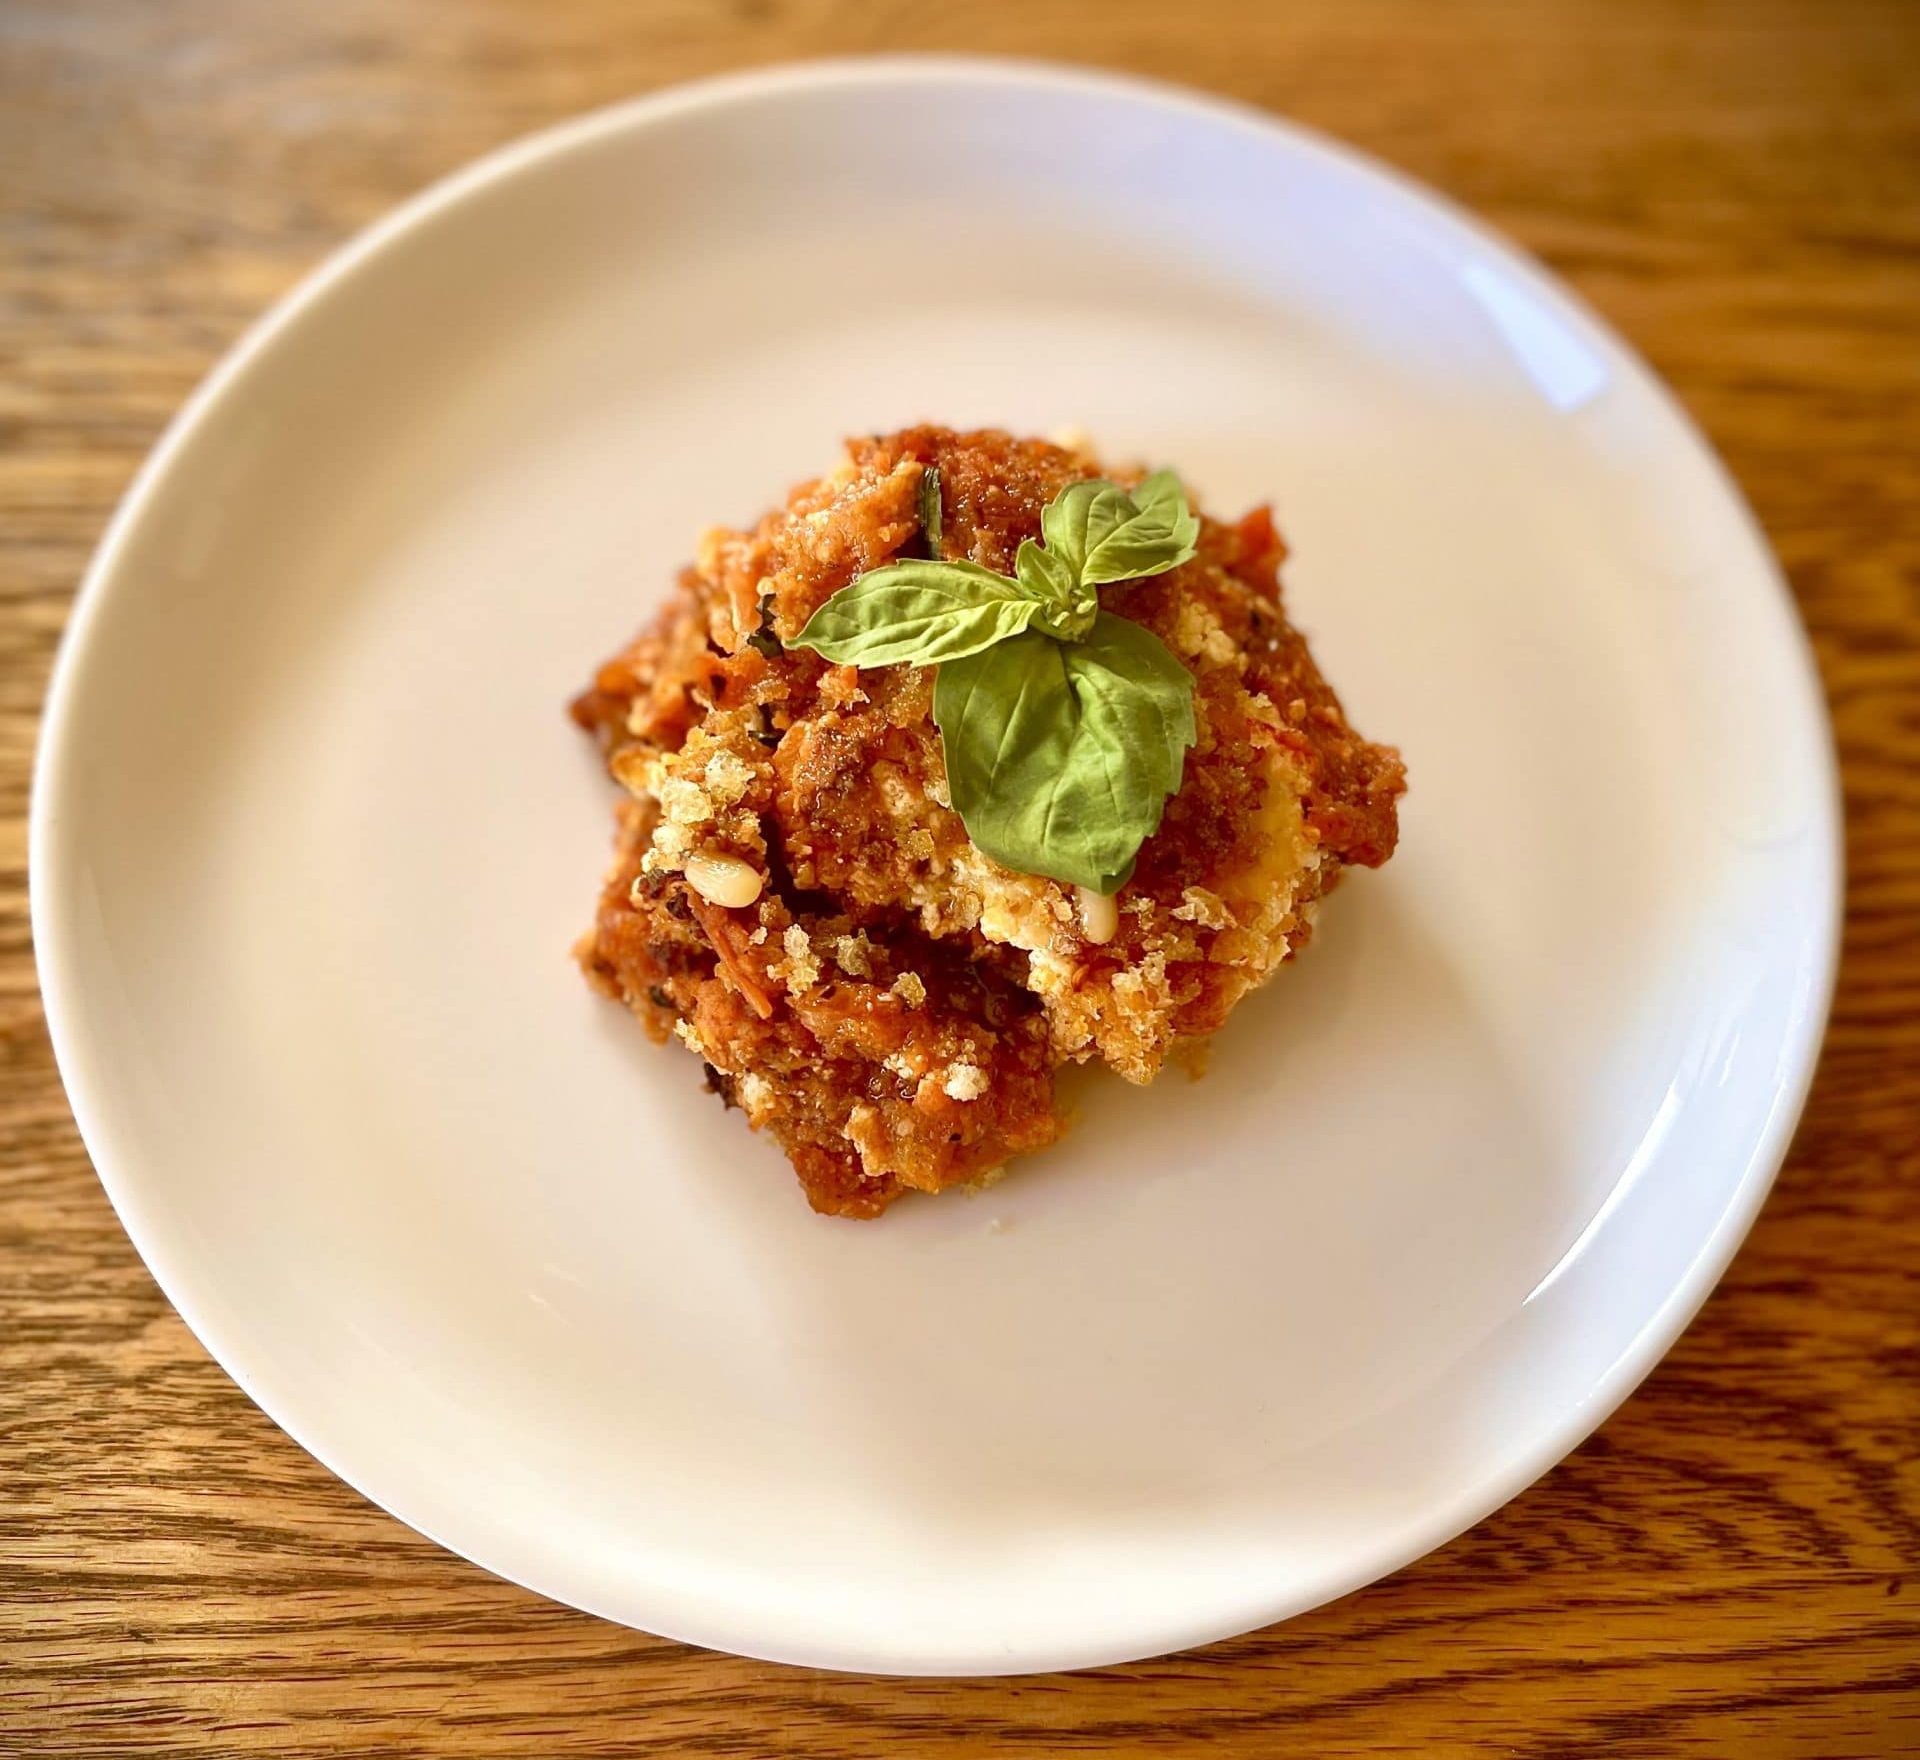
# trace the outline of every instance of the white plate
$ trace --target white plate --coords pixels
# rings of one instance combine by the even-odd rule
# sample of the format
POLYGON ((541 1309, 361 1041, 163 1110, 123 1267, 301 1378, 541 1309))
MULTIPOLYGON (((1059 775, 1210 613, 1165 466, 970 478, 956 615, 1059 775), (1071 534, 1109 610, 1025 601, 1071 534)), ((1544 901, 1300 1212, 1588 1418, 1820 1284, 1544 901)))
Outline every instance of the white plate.
POLYGON ((1198 1643, 1294 1613, 1405 1563, 1506 1500, 1595 1426, 1668 1346, 1727 1263, 1779 1163, 1815 1057, 1834 959, 1838 861, 1832 754, 1803 636, 1748 514, 1687 422, 1634 356, 1535 268, 1441 203, 1344 151, 1256 115, 1149 86, 1020 65, 914 61, 810 66, 679 90, 588 118, 486 160, 382 223, 286 302, 198 394, 131 492, 88 578, 52 695, 34 807, 33 917, 55 1043, 83 1133, 126 1227, 183 1316, 251 1397, 355 1487, 487 1568, 618 1620, 742 1653, 859 1670, 984 1673, 1095 1664, 1198 1643), (612 791, 562 705, 654 602, 706 523, 750 519, 857 433, 925 418, 1038 432, 1077 422, 1115 455, 1176 463, 1221 514, 1277 497, 1292 608, 1365 731, 1402 744, 1412 772, 1400 855, 1332 900, 1317 945, 1233 1021, 1203 1082, 1090 1082, 1070 1141, 984 1197, 908 1202, 871 1226, 812 1217, 778 1153, 702 1092, 699 1067, 587 992, 568 959, 606 857, 612 791))

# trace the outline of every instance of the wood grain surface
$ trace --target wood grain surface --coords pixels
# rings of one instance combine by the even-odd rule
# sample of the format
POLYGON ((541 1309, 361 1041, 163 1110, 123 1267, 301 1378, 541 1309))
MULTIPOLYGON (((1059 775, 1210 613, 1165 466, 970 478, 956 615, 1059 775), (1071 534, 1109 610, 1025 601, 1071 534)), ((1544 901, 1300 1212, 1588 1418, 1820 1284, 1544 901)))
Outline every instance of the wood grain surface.
POLYGON ((0 6, 0 1533, 0 1755, 953 1755, 976 1752, 1874 1757, 1920 1752, 1920 180, 1920 7, 1905 0, 1573 0, 1569 3, 873 0, 322 0, 13 0, 0 6), (171 411, 247 323, 326 251, 401 197, 486 148, 574 111, 691 75, 805 54, 904 47, 1012 50, 1155 72, 1249 99, 1345 136, 1475 207, 1570 278, 1671 379, 1742 481, 1790 575, 1825 671, 1846 772, 1850 912, 1836 1015, 1809 1112, 1777 1191, 1724 1285, 1665 1365, 1595 1439, 1503 1513, 1399 1576, 1286 1626, 1148 1665, 1002 1682, 902 1682, 807 1673, 683 1649, 545 1603, 437 1550, 338 1484, 251 1406, 184 1331, 116 1225, 71 1124, 41 1021, 26 914, 24 814, 38 706, 72 591, 114 503, 171 411))

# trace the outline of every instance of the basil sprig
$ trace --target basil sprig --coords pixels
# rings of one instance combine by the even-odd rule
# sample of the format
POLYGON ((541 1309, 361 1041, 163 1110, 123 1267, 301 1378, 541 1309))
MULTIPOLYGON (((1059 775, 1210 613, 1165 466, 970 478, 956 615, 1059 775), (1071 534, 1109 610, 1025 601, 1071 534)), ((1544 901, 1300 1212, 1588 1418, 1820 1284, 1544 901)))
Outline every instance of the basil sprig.
MULTIPOLYGON (((1192 675, 1148 629, 1098 607, 1099 586, 1166 572, 1193 556, 1200 527, 1172 473, 1160 471, 1129 491, 1105 480, 1072 484, 1042 512, 1042 540, 1021 543, 1012 578, 967 561, 907 560, 873 569, 830 597, 789 645, 814 649, 833 662, 871 667, 902 663, 938 666, 933 712, 943 740, 950 797, 975 845, 1004 866, 1112 894, 1130 878, 1141 843, 1156 829, 1196 736, 1192 675)), ((922 510, 930 540, 940 526, 936 485, 931 518, 922 510)))

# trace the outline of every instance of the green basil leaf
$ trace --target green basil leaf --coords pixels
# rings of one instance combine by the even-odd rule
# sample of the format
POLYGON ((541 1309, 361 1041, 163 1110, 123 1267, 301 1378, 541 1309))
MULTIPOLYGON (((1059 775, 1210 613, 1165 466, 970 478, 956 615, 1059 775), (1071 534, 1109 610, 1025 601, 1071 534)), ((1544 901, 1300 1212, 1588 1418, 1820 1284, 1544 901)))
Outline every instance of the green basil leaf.
POLYGON ((1100 480, 1070 485, 1041 514, 1046 549, 1068 562, 1080 583, 1097 585, 1165 572, 1192 557, 1200 527, 1171 471, 1151 475, 1131 494, 1112 483, 1100 480))
POLYGON ((1046 549, 1030 538, 1020 544, 1016 557, 1016 579, 1027 592, 1051 605, 1063 608, 1071 602, 1078 584, 1073 567, 1064 557, 1046 549))
POLYGON ((1069 669, 1077 693, 1088 702, 1104 697, 1112 706, 1108 713, 1142 766, 1141 786, 1163 796, 1153 807, 1148 833, 1157 826, 1164 797, 1177 791, 1182 777, 1185 751, 1197 741, 1193 675, 1149 629, 1127 618, 1103 610, 1086 640, 1068 650, 1069 669))
POLYGON ((1151 474, 1132 490, 1131 497, 1142 521, 1152 528, 1164 528, 1173 547, 1180 552, 1179 561, 1183 562, 1193 556, 1201 529, 1198 517, 1192 513, 1178 478, 1170 469, 1151 474))
POLYGON ((1016 557, 1016 577, 1024 591, 1044 601, 1046 609, 1034 618, 1033 626, 1064 640, 1079 641, 1092 626, 1098 607, 1096 588, 1080 584, 1067 561, 1030 540, 1023 540, 1016 557))
POLYGON ((897 562, 866 573, 828 599, 787 646, 811 648, 835 663, 872 667, 901 663, 932 665, 969 656, 1024 630, 1043 606, 1014 580, 970 562, 915 561, 897 562))
POLYGON ((1179 787, 1186 749, 1195 739, 1192 677, 1150 631, 1128 620, 1103 611, 1084 642, 1061 643, 1033 629, 939 669, 933 708, 943 739, 950 797, 975 845, 1004 866, 1112 894, 1130 877, 1140 844, 1158 827, 1167 797, 1179 787))
POLYGON ((1083 579, 1089 556, 1133 517, 1136 511, 1128 494, 1117 485, 1103 479, 1070 484, 1041 512, 1042 534, 1047 551, 1071 569, 1076 580, 1083 579))

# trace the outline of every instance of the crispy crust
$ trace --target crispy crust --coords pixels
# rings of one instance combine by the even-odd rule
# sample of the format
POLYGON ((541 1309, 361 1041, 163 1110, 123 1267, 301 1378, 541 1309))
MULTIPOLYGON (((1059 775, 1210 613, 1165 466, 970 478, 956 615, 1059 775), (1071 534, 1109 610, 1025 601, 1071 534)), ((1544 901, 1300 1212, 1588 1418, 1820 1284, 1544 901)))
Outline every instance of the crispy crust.
POLYGON ((1088 454, 1032 440, 927 427, 850 443, 846 462, 746 531, 712 531, 651 626, 605 665, 573 707, 624 788, 615 861, 579 957, 592 982, 633 1009, 657 1040, 676 1033, 708 1064, 710 1084, 784 1145, 816 1210, 872 1217, 904 1191, 976 1182, 1059 1134, 1052 1074, 1061 1061, 1101 1058, 1132 1082, 1150 1081, 1174 1043, 1215 1032, 1237 1001, 1307 941, 1315 905, 1351 863, 1377 867, 1393 853, 1404 772, 1397 753, 1357 736, 1282 609, 1277 569, 1286 552, 1264 507, 1232 526, 1205 518, 1195 559, 1162 577, 1103 588, 1103 606, 1149 626, 1195 674, 1199 736, 1178 791, 1120 898, 1119 931, 1103 946, 1088 939, 1072 887, 1004 870, 974 849, 947 801, 928 672, 903 666, 860 673, 781 646, 836 589, 896 556, 926 553, 917 508, 923 471, 938 466, 944 514, 941 553, 1011 573, 1019 541, 1038 534, 1040 511, 1068 481, 1105 474, 1088 454), (695 893, 682 874, 691 852, 737 856, 767 879, 755 905, 726 911, 695 893))

